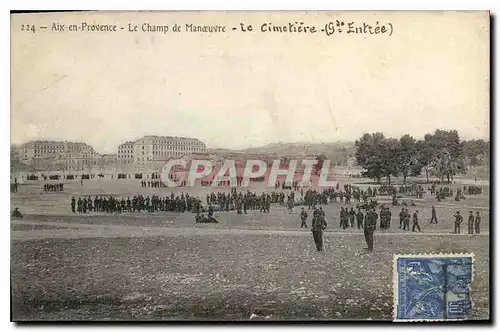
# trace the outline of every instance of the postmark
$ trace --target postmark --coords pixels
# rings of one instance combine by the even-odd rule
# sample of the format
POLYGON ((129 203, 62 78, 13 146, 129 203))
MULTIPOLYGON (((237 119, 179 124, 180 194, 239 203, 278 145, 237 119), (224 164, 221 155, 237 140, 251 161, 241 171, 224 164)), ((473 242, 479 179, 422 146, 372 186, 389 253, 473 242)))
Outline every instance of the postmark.
POLYGON ((467 320, 472 314, 471 284, 473 280, 474 256, 471 252, 463 254, 435 254, 413 255, 394 255, 394 321, 436 321, 467 320))

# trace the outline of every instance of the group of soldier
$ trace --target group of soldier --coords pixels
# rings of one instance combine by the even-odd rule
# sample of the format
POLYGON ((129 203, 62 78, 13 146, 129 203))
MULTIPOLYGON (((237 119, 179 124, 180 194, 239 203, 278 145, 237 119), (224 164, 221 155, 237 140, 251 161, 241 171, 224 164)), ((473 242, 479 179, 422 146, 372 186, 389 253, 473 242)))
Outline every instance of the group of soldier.
POLYGON ((130 212, 139 212, 144 211, 149 212, 166 211, 177 212, 181 213, 187 211, 198 212, 201 208, 201 200, 183 193, 179 196, 173 193, 165 197, 136 195, 131 199, 122 197, 121 199, 110 196, 106 197, 96 196, 93 201, 90 196, 76 199, 72 196, 71 203, 71 210, 73 213, 99 212, 113 213, 130 212))
POLYGON ((460 187, 456 189, 456 193, 454 196, 454 192, 452 188, 444 186, 437 189, 436 184, 433 184, 430 189, 431 194, 436 196, 437 201, 441 201, 449 197, 454 197, 455 201, 458 201, 466 199, 465 194, 470 195, 478 195, 482 194, 482 187, 474 185, 460 187))
MULTIPOLYGON (((479 212, 480 211, 476 211, 475 217, 473 211, 469 211, 468 222, 468 234, 480 234, 480 226, 482 218, 479 212)), ((454 233, 456 234, 460 234, 460 227, 464 220, 463 216, 460 213, 458 210, 454 216, 455 218, 455 222, 454 233)))
MULTIPOLYGON (((356 217, 357 219, 357 214, 352 206, 350 211, 349 212, 348 208, 341 207, 340 214, 340 227, 344 229, 345 229, 349 227, 349 223, 350 221, 350 226, 354 228, 354 224, 356 217)), ((361 229, 362 227, 363 226, 358 223, 358 229, 361 229)), ((357 213, 361 213, 361 217, 363 215, 362 214, 361 210, 359 208, 357 213)))
POLYGON ((419 222, 419 217, 418 210, 414 210, 416 211, 411 215, 408 211, 408 209, 403 207, 400 212, 399 215, 399 221, 400 223, 399 228, 409 232, 410 228, 410 219, 412 219, 413 223, 412 228, 412 232, 415 232, 417 229, 420 233, 422 231, 421 230, 419 222))
POLYGON ((50 192, 63 191, 64 189, 64 185, 63 183, 59 183, 57 184, 44 184, 43 188, 44 192, 50 192))
MULTIPOLYGON (((341 227, 345 229, 348 224, 347 217, 351 222, 351 227, 354 227, 354 215, 357 219, 358 229, 363 228, 368 252, 373 251, 373 235, 376 228, 376 224, 378 216, 374 209, 370 209, 366 211, 366 216, 364 216, 362 211, 358 208, 358 213, 355 213, 353 208, 349 211, 345 208, 341 207, 343 215, 341 219, 341 227)), ((327 224, 324 210, 320 207, 314 209, 311 227, 312 232, 317 251, 323 251, 323 233, 327 226, 327 224)), ((300 214, 301 220, 301 228, 307 228, 307 222, 308 214, 303 207, 300 214)))
POLYGON ((166 186, 163 182, 158 180, 156 181, 146 181, 142 180, 141 183, 141 187, 144 188, 155 188, 166 187, 166 186))

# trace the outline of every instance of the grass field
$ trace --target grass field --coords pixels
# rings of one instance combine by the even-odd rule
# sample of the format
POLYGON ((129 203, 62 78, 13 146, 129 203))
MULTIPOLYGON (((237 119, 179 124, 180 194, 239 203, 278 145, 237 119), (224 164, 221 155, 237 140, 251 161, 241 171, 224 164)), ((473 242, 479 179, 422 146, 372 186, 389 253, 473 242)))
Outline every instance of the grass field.
MULTIPOLYGON (((350 228, 342 231, 339 227, 340 203, 332 203, 324 207, 329 224, 325 237, 326 252, 316 253, 310 231, 300 228, 299 208, 290 214, 284 207, 273 206, 268 214, 249 211, 249 215, 238 215, 234 212, 215 213, 220 224, 195 225, 192 213, 146 213, 73 215, 69 210, 69 200, 72 195, 118 194, 127 195, 153 193, 159 189, 118 187, 113 183, 105 186, 89 183, 82 186, 78 183, 65 186, 65 192, 41 194, 39 185, 21 186, 19 193, 12 195, 11 204, 27 215, 23 220, 11 222, 12 249, 11 254, 12 311, 14 320, 97 320, 130 319, 145 320, 198 319, 247 320, 254 314, 271 319, 392 319, 393 301, 392 264, 393 254, 406 253, 473 252, 475 256, 475 275, 472 290, 474 304, 473 319, 489 319, 489 214, 487 190, 486 195, 469 197, 458 204, 450 199, 439 203, 431 196, 415 201, 422 218, 422 233, 403 232, 398 227, 397 208, 392 209, 393 217, 390 230, 375 232, 375 252, 366 255, 363 231, 350 228), (482 235, 450 235, 453 224, 451 215, 458 209, 465 215, 470 208, 483 214, 482 235), (439 225, 429 225, 431 204, 436 205, 439 225)), ((465 223, 461 233, 468 231, 465 223)), ((171 189, 160 189, 165 194, 171 189)))

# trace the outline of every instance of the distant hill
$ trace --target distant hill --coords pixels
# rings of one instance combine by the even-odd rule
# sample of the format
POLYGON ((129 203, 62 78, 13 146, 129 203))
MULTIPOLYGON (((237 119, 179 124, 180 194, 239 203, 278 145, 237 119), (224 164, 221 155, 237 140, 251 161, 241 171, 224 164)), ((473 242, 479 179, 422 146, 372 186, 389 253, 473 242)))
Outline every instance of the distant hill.
POLYGON ((208 153, 219 154, 231 153, 254 154, 266 154, 289 155, 307 154, 308 155, 317 155, 324 154, 326 158, 335 164, 343 163, 349 157, 355 155, 355 147, 354 142, 343 142, 321 143, 283 143, 273 143, 263 146, 237 150, 225 149, 208 149, 208 153))

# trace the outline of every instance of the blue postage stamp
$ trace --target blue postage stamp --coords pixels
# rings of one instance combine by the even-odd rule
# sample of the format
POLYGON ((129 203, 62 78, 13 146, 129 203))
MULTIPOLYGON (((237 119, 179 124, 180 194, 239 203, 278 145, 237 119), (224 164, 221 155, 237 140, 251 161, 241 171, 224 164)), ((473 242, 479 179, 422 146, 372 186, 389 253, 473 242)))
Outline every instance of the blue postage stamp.
POLYGON ((474 258, 473 254, 431 254, 427 255, 394 255, 394 321, 432 321, 467 320, 471 313, 472 307, 470 285, 473 279, 473 268, 474 258))

